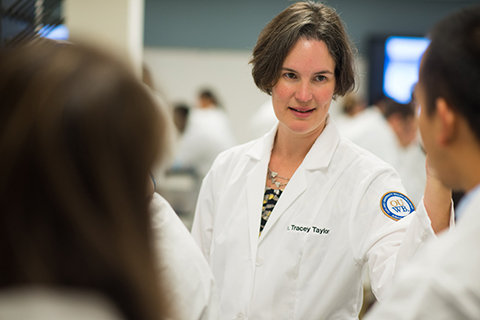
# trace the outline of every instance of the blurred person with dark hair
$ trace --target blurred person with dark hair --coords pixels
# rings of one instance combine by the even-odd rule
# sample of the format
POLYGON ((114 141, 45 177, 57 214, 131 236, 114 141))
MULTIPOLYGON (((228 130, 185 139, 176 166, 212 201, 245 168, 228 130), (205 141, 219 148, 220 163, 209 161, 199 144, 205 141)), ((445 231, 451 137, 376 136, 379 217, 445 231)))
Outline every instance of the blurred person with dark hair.
POLYGON ((426 157, 423 149, 421 145, 418 128, 417 109, 414 100, 407 104, 401 104, 392 100, 385 104, 384 115, 389 126, 394 133, 396 138, 394 145, 396 148, 395 160, 391 164, 398 172, 410 198, 415 204, 419 203, 424 194, 427 176, 425 167, 426 157))
POLYGON ((147 197, 154 191, 149 188, 149 172, 154 163, 164 155, 166 131, 163 118, 145 88, 121 62, 98 50, 79 45, 60 47, 39 45, 29 47, 4 50, 0 53, 0 313, 0 319, 133 319, 154 320, 175 317, 170 311, 166 280, 158 276, 151 219, 147 197))
POLYGON ((417 121, 415 115, 415 107, 414 103, 404 104, 399 103, 394 101, 390 101, 392 102, 386 104, 384 116, 387 121, 397 137, 400 146, 405 148, 409 146, 413 142, 417 136, 417 132, 418 126, 417 121))
POLYGON ((218 154, 227 149, 237 144, 230 123, 224 110, 213 91, 209 89, 203 89, 198 92, 197 106, 190 110, 183 134, 180 138, 173 165, 173 170, 193 170, 200 181, 204 178, 218 154))
POLYGON ((438 242, 429 243, 417 253, 416 259, 400 273, 391 293, 385 301, 374 308, 368 319, 453 319, 472 320, 480 319, 480 255, 477 247, 480 242, 480 139, 480 5, 464 9, 448 16, 436 24, 430 34, 431 42, 421 61, 418 84, 415 89, 416 98, 421 107, 419 125, 423 143, 431 166, 442 183, 454 190, 464 191, 466 194, 457 207, 456 214, 458 223, 455 229, 441 235, 438 242))
POLYGON ((190 112, 190 108, 184 103, 178 103, 174 105, 173 110, 173 118, 175 126, 176 127, 179 134, 182 135, 185 131, 188 120, 188 117, 190 112))

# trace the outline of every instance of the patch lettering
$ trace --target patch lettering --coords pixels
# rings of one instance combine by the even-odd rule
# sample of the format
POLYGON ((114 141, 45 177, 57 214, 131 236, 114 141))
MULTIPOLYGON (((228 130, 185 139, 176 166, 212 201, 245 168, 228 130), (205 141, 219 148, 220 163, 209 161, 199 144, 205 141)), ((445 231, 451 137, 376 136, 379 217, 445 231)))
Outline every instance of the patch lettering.
POLYGON ((410 199, 405 195, 399 192, 392 191, 387 193, 383 195, 380 202, 380 206, 384 214, 390 218, 396 221, 400 220, 414 211, 415 211, 415 207, 410 199))

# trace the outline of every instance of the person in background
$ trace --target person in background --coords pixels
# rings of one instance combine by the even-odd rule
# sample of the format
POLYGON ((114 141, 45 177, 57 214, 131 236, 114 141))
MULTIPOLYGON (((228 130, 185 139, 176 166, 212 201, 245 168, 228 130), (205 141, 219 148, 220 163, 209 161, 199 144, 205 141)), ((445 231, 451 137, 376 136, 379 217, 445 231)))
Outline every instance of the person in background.
POLYGON ((339 113, 334 119, 339 131, 341 135, 346 135, 348 131, 355 127, 355 125, 358 121, 357 120, 357 116, 362 114, 366 107, 366 104, 361 97, 357 94, 349 93, 342 99, 340 106, 341 109, 339 113))
POLYGON ((378 157, 393 166, 398 172, 409 197, 415 205, 419 204, 423 196, 426 182, 425 155, 421 147, 418 135, 418 128, 415 104, 413 101, 408 104, 401 104, 389 98, 383 97, 377 104, 368 108, 362 112, 350 122, 348 128, 343 127, 341 134, 359 146, 371 152, 378 157))
POLYGON ((442 182, 455 190, 465 191, 466 194, 457 207, 456 213, 458 223, 455 229, 441 235, 439 241, 430 243, 419 251, 414 261, 405 268, 398 278, 388 298, 381 304, 376 304, 366 319, 458 319, 467 320, 480 319, 480 278, 477 273, 480 268, 480 256, 478 246, 480 239, 480 135, 480 5, 462 10, 445 18, 434 27, 430 34, 431 42, 421 61, 418 84, 415 89, 416 98, 421 107, 419 122, 423 143, 432 167, 442 182))
POLYGON ((253 51, 252 74, 257 87, 270 95, 278 123, 270 132, 257 140, 229 149, 219 155, 203 182, 196 209, 192 233, 210 264, 218 287, 223 319, 357 319, 362 305, 363 279, 368 265, 373 291, 379 300, 383 299, 391 285, 394 275, 428 238, 435 238, 435 233, 447 228, 452 218, 450 192, 431 176, 424 199, 416 208, 407 197, 399 176, 391 166, 341 136, 328 113, 332 99, 352 91, 355 86, 354 49, 339 17, 333 9, 323 4, 309 1, 294 3, 279 14, 262 30, 253 51))
POLYGON ((411 200, 416 204, 420 203, 422 197, 425 189, 426 177, 425 163, 426 159, 425 153, 421 145, 418 129, 417 109, 414 101, 407 104, 401 104, 392 100, 386 104, 385 113, 385 117, 388 124, 395 134, 396 139, 397 153, 394 161, 391 165, 397 170, 411 200))
POLYGON ((393 166, 397 163, 398 142, 395 133, 390 126, 385 117, 386 106, 391 103, 395 103, 392 99, 382 96, 373 105, 368 107, 363 111, 357 115, 351 123, 349 129, 343 128, 341 132, 342 136, 350 140, 359 146, 371 152, 379 158, 393 166))
POLYGON ((390 103, 387 103, 384 114, 385 118, 394 132, 397 138, 399 146, 403 148, 406 148, 411 145, 413 141, 415 141, 417 134, 418 126, 416 116, 415 103, 403 104, 399 103, 392 100, 390 103))
MULTIPOLYGON (((157 189, 154 176, 151 180, 149 196, 149 208, 152 214, 158 271, 162 278, 166 279, 171 308, 177 320, 215 320, 220 319, 220 309, 216 286, 210 267, 187 229, 189 220, 183 215, 181 210, 187 201, 185 195, 191 194, 182 191, 183 197, 177 199, 167 187, 174 182, 169 172, 165 172, 165 166, 159 164, 155 173, 156 177, 160 177, 160 185, 157 189)), ((164 117, 163 127, 174 137, 176 133, 181 135, 184 130, 189 110, 188 106, 184 104, 175 105, 172 119, 167 102, 154 85, 151 72, 144 65, 143 81, 156 99, 158 109, 164 117), (177 129, 173 129, 173 124, 177 129)))
POLYGON ((163 156, 166 134, 162 116, 158 112, 152 97, 124 64, 109 55, 91 47, 80 45, 57 46, 39 41, 35 46, 1 50, 0 58, 0 319, 134 319, 150 320, 176 318, 169 308, 168 286, 157 270, 152 225, 147 198, 150 192, 148 185, 150 168, 163 156))
POLYGON ((223 109, 220 105, 217 98, 211 90, 204 89, 199 92, 197 106, 190 111, 185 130, 180 139, 179 145, 175 155, 173 169, 194 169, 200 181, 201 181, 210 168, 214 160, 219 153, 237 144, 236 143, 229 121, 223 109))
POLYGON ((260 106, 254 113, 248 125, 248 134, 251 139, 248 140, 258 139, 270 131, 272 127, 277 125, 278 121, 273 110, 272 100, 270 99, 260 105, 260 106))
POLYGON ((175 126, 176 127, 179 134, 182 135, 185 131, 188 120, 190 109, 185 103, 178 103, 174 105, 173 110, 173 118, 175 126))

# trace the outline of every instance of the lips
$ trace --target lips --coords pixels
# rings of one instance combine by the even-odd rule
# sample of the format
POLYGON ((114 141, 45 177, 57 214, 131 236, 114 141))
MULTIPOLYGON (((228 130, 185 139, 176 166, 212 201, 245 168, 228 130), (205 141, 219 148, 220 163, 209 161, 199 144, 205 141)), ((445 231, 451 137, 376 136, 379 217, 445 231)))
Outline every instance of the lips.
POLYGON ((316 108, 311 109, 303 108, 295 108, 289 107, 289 109, 294 116, 298 118, 308 118, 312 113, 315 109, 316 108))
POLYGON ((312 109, 307 109, 293 108, 289 107, 289 109, 294 110, 292 111, 303 113, 307 113, 311 112, 315 110, 314 108, 312 109))

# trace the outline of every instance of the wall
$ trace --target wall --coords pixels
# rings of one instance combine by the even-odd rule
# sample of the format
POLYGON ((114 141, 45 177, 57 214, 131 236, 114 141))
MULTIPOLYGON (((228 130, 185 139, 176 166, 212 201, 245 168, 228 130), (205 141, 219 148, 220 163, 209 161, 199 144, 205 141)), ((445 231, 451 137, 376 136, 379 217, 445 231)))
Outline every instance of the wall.
MULTIPOLYGON (((228 112, 235 133, 239 142, 245 142, 253 137, 249 133, 249 126, 258 108, 270 98, 254 86, 248 62, 259 33, 268 22, 292 2, 287 0, 247 0, 237 1, 215 0, 181 0, 177 1, 145 0, 145 46, 144 59, 152 73, 158 89, 163 93, 169 102, 185 101, 193 106, 197 92, 201 87, 209 86, 215 89, 228 112)), ((437 20, 461 7, 471 5, 480 1, 440 0, 395 1, 391 0, 331 0, 326 3, 335 7, 345 22, 349 33, 359 49, 358 65, 360 72, 360 93, 365 96, 368 65, 368 40, 371 36, 391 33, 400 34, 423 35, 437 20)))

